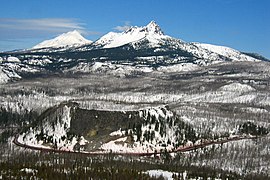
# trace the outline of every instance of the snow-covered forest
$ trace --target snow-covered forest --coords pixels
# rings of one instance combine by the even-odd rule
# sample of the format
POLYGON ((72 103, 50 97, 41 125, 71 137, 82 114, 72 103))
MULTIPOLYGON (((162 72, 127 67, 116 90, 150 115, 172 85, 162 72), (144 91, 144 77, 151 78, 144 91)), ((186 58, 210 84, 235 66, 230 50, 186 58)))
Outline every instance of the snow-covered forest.
POLYGON ((34 176, 44 177, 41 169, 45 168, 49 172, 48 177, 63 171, 65 175, 72 175, 71 168, 76 167, 75 174, 86 175, 95 171, 104 172, 104 177, 112 173, 117 177, 129 177, 127 174, 140 178, 162 173, 174 177, 210 177, 220 178, 224 177, 269 178, 270 171, 269 122, 270 113, 269 64, 236 62, 232 64, 224 64, 214 65, 190 72, 174 71, 164 73, 155 71, 132 77, 121 77, 110 74, 102 74, 94 72, 79 74, 62 74, 62 77, 56 77, 32 78, 0 85, 0 121, 1 158, 1 173, 3 178, 12 176, 16 173, 28 177, 34 176), (37 147, 42 147, 55 149, 61 147, 60 150, 85 152, 97 150, 104 152, 103 158, 89 157, 84 158, 80 156, 73 159, 67 160, 65 154, 35 152, 14 146, 12 141, 18 134, 22 135, 17 139, 20 143, 37 147), (185 152, 168 153, 173 150, 211 141, 220 141, 239 137, 243 139, 198 148, 185 152), (151 157, 131 157, 112 155, 121 152, 135 152, 140 153, 161 152, 151 157), (143 168, 135 169, 131 168, 119 170, 125 164, 130 164, 136 168, 138 163, 146 164, 143 168), (87 117, 97 119, 98 123, 93 127, 87 123, 87 117), (64 107, 64 103, 75 103, 78 110, 73 110, 68 106, 64 107), (100 164, 108 161, 114 164, 113 167, 109 165, 101 169, 100 164), (77 134, 79 127, 91 127, 83 133, 77 134), (121 118, 131 122, 138 120, 141 124, 126 123, 120 122, 121 118), (18 165, 11 171, 6 171, 11 162, 18 165), (109 124, 118 118, 119 123, 115 125, 109 124), (33 159, 26 164, 23 159, 28 158, 33 159), (106 114, 109 119, 103 119, 102 114, 106 114), (97 139, 104 143, 96 145, 97 139), (111 128, 104 126, 105 120, 111 128), (80 116, 78 112, 82 112, 86 116, 80 116), (44 159, 48 159, 47 163, 42 163, 44 159), (192 170, 197 168, 197 174, 192 170), (43 137, 47 137, 45 142, 43 137))

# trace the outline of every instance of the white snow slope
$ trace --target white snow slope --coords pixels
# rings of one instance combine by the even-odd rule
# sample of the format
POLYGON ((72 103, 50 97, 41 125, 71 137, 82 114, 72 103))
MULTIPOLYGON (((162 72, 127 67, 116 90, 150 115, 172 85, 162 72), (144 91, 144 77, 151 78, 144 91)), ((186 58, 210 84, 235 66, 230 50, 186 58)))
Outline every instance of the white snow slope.
POLYGON ((123 32, 119 33, 114 32, 110 32, 107 34, 103 36, 95 42, 93 43, 96 45, 101 46, 104 48, 110 48, 117 47, 133 42, 146 38, 151 42, 155 42, 159 40, 159 39, 168 38, 169 36, 164 35, 159 26, 153 21, 151 21, 148 25, 143 27, 139 27, 135 26, 130 28, 123 32))
POLYGON ((246 55, 234 49, 228 47, 215 45, 210 44, 198 43, 193 43, 197 46, 208 50, 221 55, 229 58, 233 60, 234 61, 258 61, 258 60, 252 57, 246 55))
POLYGON ((38 44, 31 49, 37 49, 50 47, 59 48, 57 47, 75 46, 79 46, 87 44, 90 44, 92 41, 85 39, 77 30, 73 30, 75 31, 72 31, 65 33, 62 34, 53 39, 49 40, 46 40, 38 44))

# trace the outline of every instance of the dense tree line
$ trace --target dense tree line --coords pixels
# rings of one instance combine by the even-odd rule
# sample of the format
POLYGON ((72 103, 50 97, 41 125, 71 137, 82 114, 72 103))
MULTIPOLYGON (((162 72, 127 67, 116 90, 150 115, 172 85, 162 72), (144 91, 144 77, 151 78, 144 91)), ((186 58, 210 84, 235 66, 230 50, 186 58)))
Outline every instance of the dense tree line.
POLYGON ((23 125, 32 123, 36 119, 38 115, 37 113, 33 111, 29 111, 25 110, 23 113, 13 112, 13 111, 9 109, 7 110, 6 108, 0 107, 0 127, 6 127, 14 125, 12 126, 23 126, 23 125))
POLYGON ((9 149, 6 161, 0 161, 0 170, 3 179, 8 179, 20 177, 26 179, 38 178, 39 179, 59 179, 90 179, 88 178, 97 179, 165 179, 162 177, 150 177, 145 171, 159 169, 172 172, 174 179, 183 179, 183 177, 196 179, 203 178, 239 179, 241 177, 234 173, 227 172, 211 168, 194 166, 190 163, 175 163, 178 161, 183 162, 182 156, 180 153, 177 161, 171 159, 172 157, 168 156, 164 153, 160 158, 156 159, 149 157, 140 158, 136 157, 118 156, 111 154, 94 156, 78 155, 80 154, 63 153, 45 152, 41 151, 37 152, 31 151, 24 151, 22 150, 18 151, 9 149))
POLYGON ((0 129, 4 130, 0 133, 0 142, 7 142, 7 139, 13 136, 17 133, 24 127, 34 122, 38 116, 38 113, 37 113, 33 111, 25 111, 25 112, 21 114, 16 112, 13 112, 2 107, 0 107, 0 129))
POLYGON ((244 123, 239 126, 239 132, 242 133, 250 135, 259 136, 265 135, 269 133, 269 130, 266 128, 262 126, 260 126, 248 121, 244 123))

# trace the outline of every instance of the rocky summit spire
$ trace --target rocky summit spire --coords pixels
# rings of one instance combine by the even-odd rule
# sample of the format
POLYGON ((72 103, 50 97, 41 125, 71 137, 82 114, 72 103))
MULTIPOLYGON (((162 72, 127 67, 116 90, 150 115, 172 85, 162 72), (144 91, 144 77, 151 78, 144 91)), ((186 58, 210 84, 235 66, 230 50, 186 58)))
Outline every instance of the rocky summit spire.
POLYGON ((165 35, 164 34, 161 29, 159 25, 154 21, 151 21, 146 27, 146 28, 148 31, 148 32, 157 34, 161 35, 165 35))

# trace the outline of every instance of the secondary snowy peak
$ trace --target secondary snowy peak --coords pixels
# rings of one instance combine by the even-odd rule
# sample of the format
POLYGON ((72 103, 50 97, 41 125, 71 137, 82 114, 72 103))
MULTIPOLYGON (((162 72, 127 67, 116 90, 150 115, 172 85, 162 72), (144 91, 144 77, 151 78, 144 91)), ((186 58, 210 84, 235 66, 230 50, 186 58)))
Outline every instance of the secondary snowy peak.
POLYGON ((236 50, 225 46, 221 46, 209 44, 199 43, 194 43, 195 45, 199 47, 215 53, 221 55, 230 59, 234 61, 259 61, 259 60, 252 57, 244 54, 239 51, 236 50))
POLYGON ((85 39, 77 30, 73 30, 75 31, 72 31, 65 33, 62 34, 53 39, 49 40, 46 40, 38 44, 31 49, 34 49, 47 48, 51 47, 56 48, 70 46, 78 46, 88 44, 90 44, 92 41, 85 39))
POLYGON ((104 48, 110 48, 117 47, 133 42, 146 38, 151 42, 155 42, 159 39, 165 38, 169 37, 165 35, 164 34, 159 26, 153 21, 152 20, 149 24, 143 27, 139 27, 135 26, 131 27, 125 31, 120 33, 113 32, 109 32, 109 33, 103 36, 93 44, 104 48))

